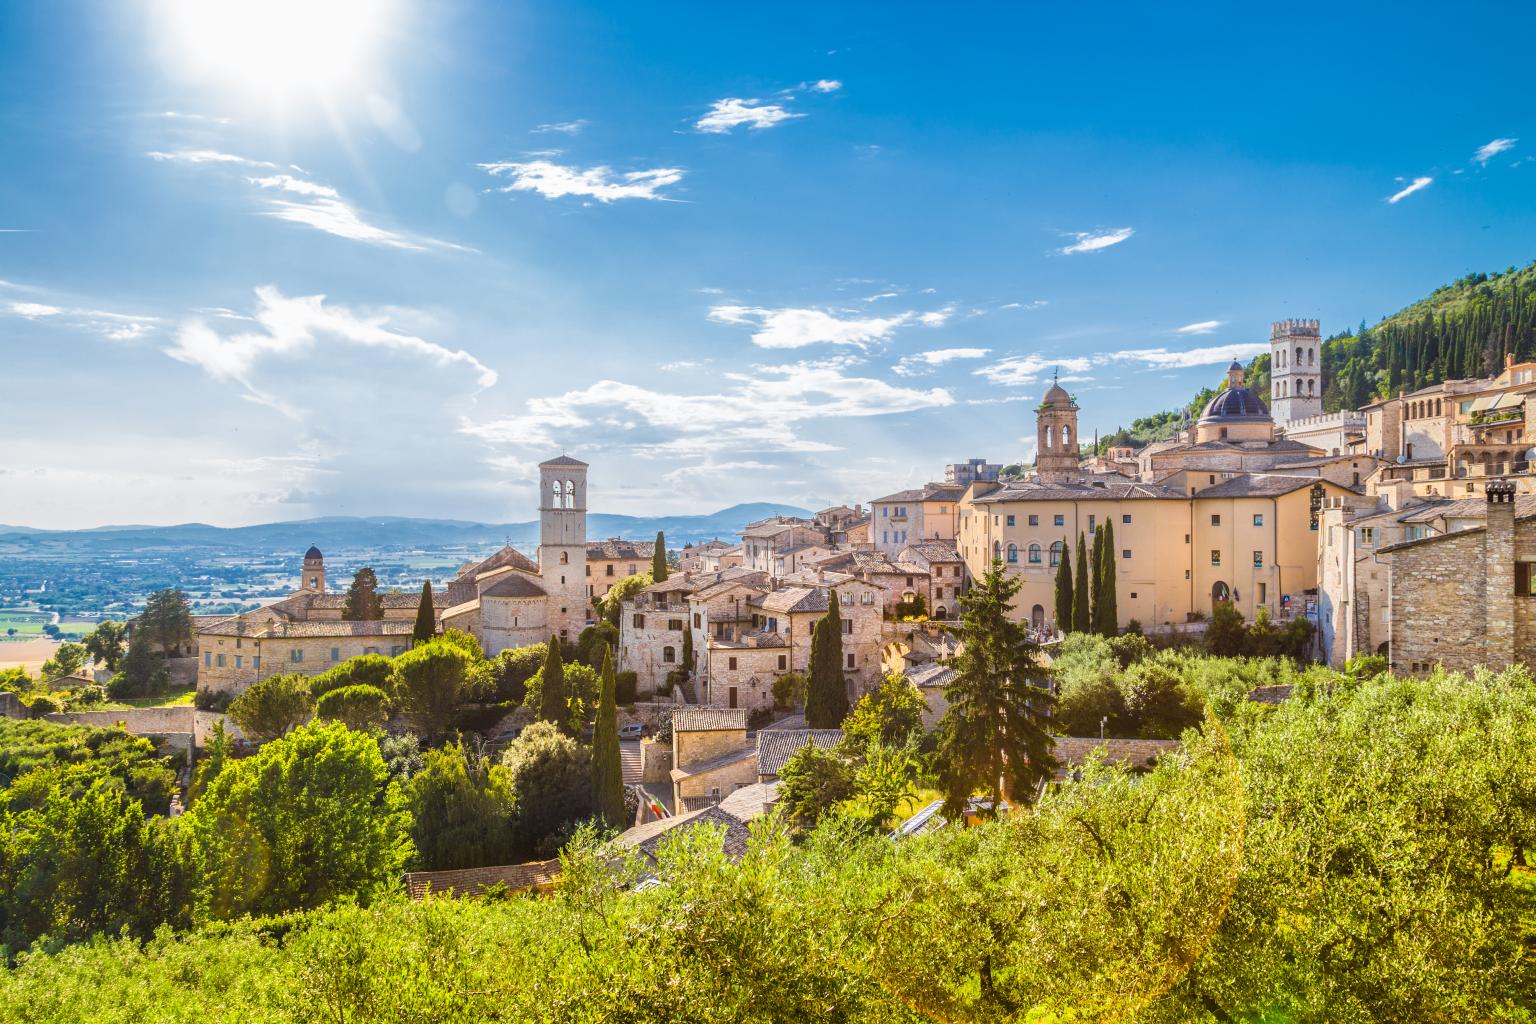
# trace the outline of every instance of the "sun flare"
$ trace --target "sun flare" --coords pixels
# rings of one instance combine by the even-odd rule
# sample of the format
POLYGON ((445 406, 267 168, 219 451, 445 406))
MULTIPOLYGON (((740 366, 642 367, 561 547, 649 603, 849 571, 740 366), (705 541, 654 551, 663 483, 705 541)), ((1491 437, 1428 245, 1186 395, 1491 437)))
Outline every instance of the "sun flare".
POLYGON ((396 0, 164 0, 159 9, 174 47, 169 57, 184 71, 206 84, 221 85, 258 100, 272 100, 303 95, 325 97, 358 85, 377 56, 398 12, 396 0))

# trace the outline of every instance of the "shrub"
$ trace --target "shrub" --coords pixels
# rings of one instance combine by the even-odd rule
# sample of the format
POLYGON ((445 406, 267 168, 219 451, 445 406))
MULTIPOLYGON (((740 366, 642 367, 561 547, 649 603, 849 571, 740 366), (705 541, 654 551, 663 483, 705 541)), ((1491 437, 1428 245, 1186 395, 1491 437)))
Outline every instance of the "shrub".
POLYGON ((787 710, 803 704, 806 696, 807 680, 802 672, 790 671, 776 677, 772 685, 772 692, 775 704, 780 708, 787 710))
POLYGON ((375 686, 355 685, 340 688, 324 693, 314 707, 319 718, 338 721, 350 728, 359 731, 368 731, 382 727, 388 718, 390 707, 389 697, 375 686))
POLYGON ((620 705, 633 705, 637 698, 638 679, 636 671, 627 670, 615 673, 615 695, 616 703, 620 705))
POLYGON ((79 687, 68 700, 68 705, 71 709, 82 708, 107 702, 107 692, 104 686, 94 684, 79 687))
POLYGON ((750 710, 747 719, 747 728, 753 732, 769 724, 773 721, 773 709, 765 706, 759 706, 750 710))
POLYGON ((425 752, 421 767, 404 787, 412 819, 412 833, 422 869, 442 870, 512 863, 517 858, 513 830, 516 805, 510 769, 465 750, 460 743, 425 752))
POLYGON ((65 709, 64 701, 59 697, 50 693, 35 693, 20 697, 21 702, 28 708, 32 716, 39 718, 51 713, 62 713, 65 709))
POLYGON ((541 670, 547 656, 547 643, 541 642, 518 648, 503 650, 490 662, 490 674, 496 699, 522 703, 526 696, 528 680, 541 670))
POLYGON ((228 715, 247 739, 262 742, 280 737, 309 720, 314 707, 306 677, 296 673, 272 676, 252 684, 230 703, 228 715))
POLYGON ((365 654, 348 659, 330 669, 311 678, 309 684, 311 696, 317 700, 333 690, 353 686, 369 686, 382 690, 389 696, 393 696, 390 679, 393 663, 390 658, 376 654, 365 654))
POLYGON ((502 753, 502 762, 507 768, 516 811, 515 831, 517 846, 523 853, 531 855, 546 848, 542 844, 568 825, 590 816, 594 810, 590 751, 563 733, 554 724, 542 721, 531 724, 502 753))
POLYGON ((198 689, 194 696, 194 705, 199 710, 217 712, 226 712, 236 695, 226 691, 217 691, 198 689))

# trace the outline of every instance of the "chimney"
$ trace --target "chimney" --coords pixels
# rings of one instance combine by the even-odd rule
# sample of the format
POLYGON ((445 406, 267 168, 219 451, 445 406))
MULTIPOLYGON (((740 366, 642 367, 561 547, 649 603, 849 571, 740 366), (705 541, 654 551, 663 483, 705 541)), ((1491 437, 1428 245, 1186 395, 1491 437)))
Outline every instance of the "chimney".
POLYGON ((1488 482, 1486 487, 1487 511, 1483 573, 1485 581, 1485 662, 1490 668, 1501 669, 1513 663, 1515 631, 1515 485, 1512 481, 1501 479, 1488 482))

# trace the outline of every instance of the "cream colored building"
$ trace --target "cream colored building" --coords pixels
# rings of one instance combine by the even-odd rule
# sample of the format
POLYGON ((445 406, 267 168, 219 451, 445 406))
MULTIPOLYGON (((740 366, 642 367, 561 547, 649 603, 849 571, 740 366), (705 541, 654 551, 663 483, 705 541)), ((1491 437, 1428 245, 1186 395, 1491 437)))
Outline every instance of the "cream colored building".
POLYGON ((869 540, 875 550, 895 559, 905 547, 925 541, 955 539, 959 502, 966 488, 958 484, 931 482, 919 488, 898 491, 873 500, 870 504, 869 540))

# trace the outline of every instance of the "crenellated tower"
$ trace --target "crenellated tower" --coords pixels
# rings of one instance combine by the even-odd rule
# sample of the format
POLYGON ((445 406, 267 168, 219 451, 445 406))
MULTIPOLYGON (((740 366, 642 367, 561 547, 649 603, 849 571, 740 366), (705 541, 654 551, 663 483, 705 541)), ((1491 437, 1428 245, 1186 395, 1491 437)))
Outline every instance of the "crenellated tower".
POLYGON ((551 627, 563 638, 574 640, 586 623, 588 616, 586 560, 587 463, 563 455, 540 464, 540 542, 537 554, 543 588, 550 598, 549 619, 551 627))
POLYGON ((1273 323, 1271 337, 1271 395, 1270 408, 1277 426, 1282 428, 1298 419, 1321 415, 1323 411, 1322 392, 1321 340, 1318 319, 1289 319, 1273 323))

